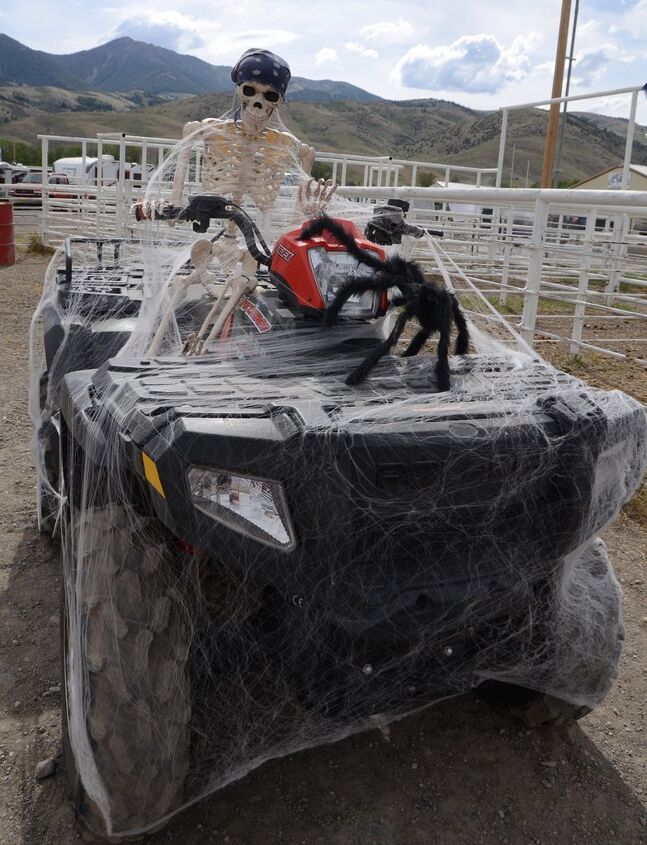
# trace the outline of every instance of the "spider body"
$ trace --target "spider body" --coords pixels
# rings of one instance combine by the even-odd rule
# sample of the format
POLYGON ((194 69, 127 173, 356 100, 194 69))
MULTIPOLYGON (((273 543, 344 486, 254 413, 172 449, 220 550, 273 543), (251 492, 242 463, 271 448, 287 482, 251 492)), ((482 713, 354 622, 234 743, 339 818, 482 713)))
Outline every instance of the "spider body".
POLYGON ((438 332, 437 359, 435 370, 439 392, 450 389, 450 376, 448 359, 452 322, 456 325, 458 332, 455 348, 456 354, 467 354, 469 342, 469 332, 465 318, 454 295, 442 287, 426 279, 419 265, 395 255, 383 261, 373 253, 362 249, 337 221, 324 215, 306 224, 301 233, 301 238, 306 240, 328 230, 358 262, 376 271, 371 277, 349 279, 339 290, 324 316, 324 326, 334 325, 344 304, 351 296, 368 291, 384 292, 396 287, 400 292, 392 299, 393 305, 403 307, 391 332, 386 339, 377 345, 366 358, 346 379, 346 384, 355 385, 363 381, 380 359, 391 350, 398 341, 408 321, 415 317, 421 326, 403 353, 403 357, 415 356, 431 336, 438 332))

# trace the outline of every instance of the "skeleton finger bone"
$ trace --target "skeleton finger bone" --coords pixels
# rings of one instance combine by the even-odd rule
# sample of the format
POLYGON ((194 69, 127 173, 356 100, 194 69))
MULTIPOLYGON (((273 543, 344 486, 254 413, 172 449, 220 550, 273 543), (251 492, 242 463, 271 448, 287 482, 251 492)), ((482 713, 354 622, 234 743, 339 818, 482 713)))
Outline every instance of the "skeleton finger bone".
POLYGON ((317 180, 312 179, 307 182, 301 184, 297 195, 298 203, 302 213, 306 215, 313 215, 323 212, 337 189, 337 185, 332 185, 331 180, 317 180))

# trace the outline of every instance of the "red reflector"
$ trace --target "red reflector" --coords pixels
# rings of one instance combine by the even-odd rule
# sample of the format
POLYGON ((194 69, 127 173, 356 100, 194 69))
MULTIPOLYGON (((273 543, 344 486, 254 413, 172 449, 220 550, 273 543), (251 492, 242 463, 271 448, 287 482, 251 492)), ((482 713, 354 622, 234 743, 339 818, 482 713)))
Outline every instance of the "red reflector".
POLYGON ((192 555, 196 555, 200 553, 200 550, 187 542, 183 540, 179 539, 177 542, 177 547, 179 551, 188 554, 192 555))

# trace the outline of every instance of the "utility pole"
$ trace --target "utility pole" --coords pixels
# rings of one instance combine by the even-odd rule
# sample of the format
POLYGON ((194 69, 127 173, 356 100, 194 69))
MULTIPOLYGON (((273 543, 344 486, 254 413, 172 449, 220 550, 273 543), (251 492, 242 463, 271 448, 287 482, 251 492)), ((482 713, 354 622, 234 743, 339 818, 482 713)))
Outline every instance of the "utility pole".
MULTIPOLYGON (((562 91, 564 71, 571 6, 571 0, 562 0, 562 5, 554 72, 553 85, 551 99, 561 97, 562 91)), ((559 122, 560 103, 552 103, 550 108, 543 163, 541 181, 541 188, 551 187, 553 163, 559 122)))
MULTIPOLYGON (((568 102, 564 101, 563 106, 559 130, 559 134, 556 157, 556 162, 553 180, 553 187, 558 187, 561 170, 561 161, 563 145, 567 119, 568 102)), ((569 55, 567 56, 568 66, 564 96, 568 97, 570 90, 570 85, 572 70, 572 65, 575 60, 574 55, 574 47, 579 8, 579 0, 575 0, 575 6, 572 25, 569 55)))

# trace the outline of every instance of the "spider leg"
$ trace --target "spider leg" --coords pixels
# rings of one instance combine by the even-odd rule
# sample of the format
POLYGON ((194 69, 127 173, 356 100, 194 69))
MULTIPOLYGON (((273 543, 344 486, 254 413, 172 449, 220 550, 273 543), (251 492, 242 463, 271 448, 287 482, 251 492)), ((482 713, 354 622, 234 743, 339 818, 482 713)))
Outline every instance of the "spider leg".
POLYGON ((470 337, 467 323, 461 309, 455 296, 451 293, 451 305, 453 318, 458 330, 458 335, 456 341, 455 348, 456 354, 462 355, 467 354, 470 337))
POLYGON ((346 380, 346 384, 351 385, 356 385, 365 379, 368 374, 385 354, 396 344, 404 329, 407 322, 415 314, 415 303, 410 303, 399 316, 391 332, 387 338, 379 344, 374 347, 362 363, 350 374, 346 380))
POLYGON ((448 359, 450 340, 450 326, 447 320, 440 329, 440 336, 437 349, 437 361, 435 370, 439 392, 444 392, 450 390, 450 375, 448 359))
POLYGON ((417 355, 424 344, 429 338, 435 329, 429 326, 423 326, 416 334, 408 345, 407 349, 403 352, 402 357, 411 357, 417 355))
POLYGON ((326 231, 330 232, 348 251, 360 263, 366 265, 377 271, 384 269, 385 262, 381 261, 373 251, 365 250, 358 246, 353 236, 348 233, 337 221, 323 214, 311 222, 303 228, 300 234, 300 239, 307 240, 326 231))

